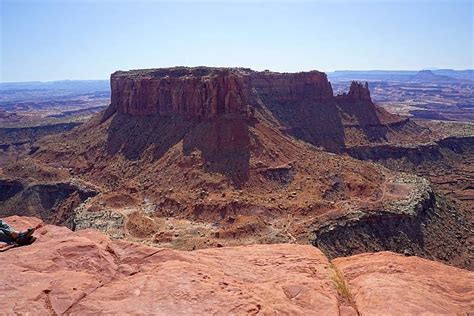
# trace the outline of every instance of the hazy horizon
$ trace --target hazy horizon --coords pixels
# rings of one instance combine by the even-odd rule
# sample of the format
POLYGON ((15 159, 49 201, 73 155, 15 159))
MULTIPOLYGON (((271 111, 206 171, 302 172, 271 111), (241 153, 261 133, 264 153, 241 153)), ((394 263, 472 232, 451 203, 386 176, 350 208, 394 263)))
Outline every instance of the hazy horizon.
MULTIPOLYGON (((438 71, 447 70, 451 70, 459 72, 466 71, 474 71, 474 68, 468 69, 439 68, 424 68, 420 69, 410 69, 412 70, 405 69, 401 70, 385 69, 365 69, 367 70, 359 69, 339 69, 331 71, 323 71, 327 74, 339 72, 403 72, 416 72, 425 70, 438 71)), ((36 80, 14 81, 0 81, 0 84, 12 84, 19 83, 17 84, 26 83, 48 83, 70 81, 109 81, 110 74, 105 78, 94 78, 74 79, 67 78, 63 79, 43 80, 36 80)), ((167 67, 159 67, 162 68, 185 67, 201 67, 199 66, 171 66, 167 67)), ((133 70, 135 69, 120 69, 116 71, 124 71, 133 70)), ((227 66, 212 66, 214 67, 223 68, 227 68, 227 66)), ((249 68, 244 66, 234 66, 240 68, 249 68)), ((310 70, 303 70, 308 71, 314 70, 321 71, 317 69, 312 69, 310 70)), ((267 70, 273 71, 271 68, 267 70)))
POLYGON ((69 1, 1 0, 1 65, 0 82, 19 82, 73 80, 106 80, 111 73, 117 70, 170 67, 174 65, 247 67, 257 70, 268 69, 281 72, 316 70, 322 71, 371 69, 393 71, 431 69, 473 69, 473 2, 460 0, 449 1, 295 1, 234 1, 227 3, 220 1, 205 2, 191 1, 168 2, 164 1, 69 1))

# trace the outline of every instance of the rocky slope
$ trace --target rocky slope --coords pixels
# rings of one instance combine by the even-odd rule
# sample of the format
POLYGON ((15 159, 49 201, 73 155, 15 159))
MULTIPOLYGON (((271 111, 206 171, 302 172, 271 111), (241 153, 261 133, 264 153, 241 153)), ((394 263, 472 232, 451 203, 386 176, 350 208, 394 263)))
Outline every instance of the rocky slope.
MULTIPOLYGON (((361 146, 352 147, 347 151, 354 157, 364 160, 371 160, 381 164, 392 170, 408 172, 424 177, 429 180, 434 191, 444 197, 437 196, 437 204, 442 204, 444 209, 449 209, 449 212, 441 212, 435 211, 433 218, 439 218, 444 224, 456 221, 463 224, 457 226, 466 232, 464 233, 458 229, 438 227, 438 231, 442 232, 446 231, 455 232, 451 235, 459 239, 470 239, 474 230, 474 188, 472 184, 474 180, 474 132, 472 124, 466 124, 466 128, 456 136, 456 128, 449 126, 448 136, 444 127, 442 135, 433 142, 408 145, 404 144, 361 146)), ((433 129, 434 133, 438 132, 439 125, 447 125, 443 123, 425 123, 424 125, 433 129)), ((440 209, 436 207, 432 210, 440 209)))
POLYGON ((2 216, 7 216, 19 214, 29 216, 39 216, 47 222, 61 224, 68 224, 71 212, 87 199, 99 194, 94 188, 79 181, 62 181, 58 182, 52 181, 41 181, 37 182, 18 179, 1 178, 0 181, 0 209, 2 209, 2 216))
MULTIPOLYGON (((54 134, 68 131, 81 124, 73 122, 71 123, 65 123, 31 127, 4 127, 0 126, 0 167, 10 162, 18 161, 30 152, 35 150, 34 144, 37 140, 46 135, 54 134)), ((1 112, 0 114, 0 122, 1 120, 1 112)))
MULTIPOLYGON (((195 314, 250 314, 267 313, 340 315, 375 314, 393 315, 426 313, 431 314, 468 314, 474 311, 474 273, 415 257, 407 257, 387 252, 359 255, 330 261, 317 248, 300 245, 257 245, 212 249, 189 252, 150 247, 122 241, 113 241, 96 231, 88 230, 71 231, 63 227, 46 225, 37 231, 38 241, 32 245, 0 252, 3 285, 0 289, 3 313, 10 314, 78 315, 83 314, 195 314)), ((19 229, 38 224, 40 220, 16 216, 5 219, 19 229)))

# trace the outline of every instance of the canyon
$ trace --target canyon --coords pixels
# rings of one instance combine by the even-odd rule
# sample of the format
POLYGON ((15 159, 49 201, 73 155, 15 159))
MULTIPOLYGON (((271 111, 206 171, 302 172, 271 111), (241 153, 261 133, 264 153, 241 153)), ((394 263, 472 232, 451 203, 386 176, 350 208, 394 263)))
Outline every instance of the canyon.
MULTIPOLYGON (((347 92, 335 95, 325 73, 315 71, 296 73, 258 72, 245 68, 179 67, 114 72, 111 76, 111 104, 80 125, 60 133, 44 133, 11 159, 4 159, 0 165, 0 215, 19 228, 44 222, 35 245, 1 251, 4 271, 24 271, 8 278, 9 294, 14 295, 28 279, 38 280, 19 303, 5 307, 12 313, 22 313, 32 304, 47 314, 115 313, 119 312, 182 313, 192 310, 198 313, 308 312, 317 309, 329 314, 355 314, 385 311, 387 295, 407 304, 390 303, 390 312, 468 313, 472 311, 472 238, 473 224, 472 171, 474 131, 470 125, 424 122, 388 112, 374 103, 367 83, 351 82, 347 92), (27 257, 32 259, 15 268, 13 264, 27 257), (286 276, 273 282, 267 275, 286 276), (180 284, 187 284, 190 290, 184 290, 180 284)), ((31 132, 19 129, 7 135, 26 135, 31 132)))
MULTIPOLYGON (((0 202, 2 216, 20 214, 39 217, 49 223, 65 225, 72 229, 96 228, 115 238, 187 250, 258 243, 287 243, 314 244, 331 257, 352 255, 364 252, 388 250, 437 260, 471 269, 469 254, 469 202, 457 208, 425 180, 384 163, 385 167, 368 161, 386 158, 384 148, 407 148, 416 141, 419 145, 435 141, 446 142, 436 131, 402 116, 391 114, 372 103, 368 84, 352 82, 347 93, 335 95, 325 73, 315 71, 296 73, 257 72, 246 68, 174 67, 176 68, 121 71, 111 74, 112 102, 106 110, 69 132, 43 137, 26 156, 1 168, 2 187, 17 183, 0 202), (368 148, 376 148, 377 157, 369 155, 368 148), (452 235, 442 236, 447 229, 452 235)), ((402 151, 397 151, 400 157, 411 157, 402 151)), ((427 154, 428 161, 437 155, 427 154)))

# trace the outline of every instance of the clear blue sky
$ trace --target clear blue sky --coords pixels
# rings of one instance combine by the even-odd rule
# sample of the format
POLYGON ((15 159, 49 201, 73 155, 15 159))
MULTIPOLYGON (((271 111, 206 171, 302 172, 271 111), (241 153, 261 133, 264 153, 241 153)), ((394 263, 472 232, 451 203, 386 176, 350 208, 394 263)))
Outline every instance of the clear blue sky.
POLYGON ((157 1, 93 0, 83 1, 74 0, 52 1, 1 0, 1 57, 0 82, 19 81, 77 79, 106 79, 112 71, 139 68, 165 67, 178 65, 243 66, 259 70, 298 71, 314 69, 328 71, 345 69, 358 70, 378 69, 407 70, 426 68, 449 68, 460 69, 473 68, 473 1, 452 0, 412 1, 407 0, 391 1, 341 1, 212 1, 208 2, 186 1, 173 2, 157 1))

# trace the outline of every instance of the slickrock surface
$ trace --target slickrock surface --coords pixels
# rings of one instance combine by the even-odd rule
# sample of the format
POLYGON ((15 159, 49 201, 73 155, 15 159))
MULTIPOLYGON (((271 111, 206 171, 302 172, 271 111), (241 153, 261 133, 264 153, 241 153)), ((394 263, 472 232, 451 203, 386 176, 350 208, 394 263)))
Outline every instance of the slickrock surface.
POLYGON ((337 258, 333 262, 343 274, 358 310, 363 315, 385 315, 428 314, 449 315, 471 314, 474 310, 474 273, 417 257, 408 257, 388 252, 362 254, 344 258, 337 258))
MULTIPOLYGON (((0 253, 1 263, 0 268, 3 285, 0 289, 2 311, 8 314, 20 313, 55 314, 165 314, 226 314, 271 313, 275 312, 301 314, 318 311, 324 314, 338 314, 338 294, 332 283, 328 260, 319 250, 310 246, 276 245, 272 246, 262 245, 186 252, 148 247, 120 241, 112 242, 98 232, 87 230, 74 232, 62 227, 47 225, 38 231, 38 241, 31 246, 13 249, 0 253)), ((38 220, 31 218, 10 217, 5 220, 18 228, 25 228, 29 223, 36 224, 38 220)))
MULTIPOLYGON (((335 260, 331 263, 316 247, 296 245, 257 245, 212 249, 189 252, 150 247, 121 241, 112 241, 96 231, 88 230, 73 232, 63 227, 45 225, 37 231, 38 241, 32 245, 0 252, 0 269, 3 285, 0 289, 2 313, 9 314, 122 314, 236 314, 279 313, 296 314, 349 315, 364 314, 463 313, 474 312, 473 273, 415 257, 407 258, 390 253, 366 254, 335 260)), ((14 216, 4 219, 20 230, 39 223, 38 219, 14 216)))

